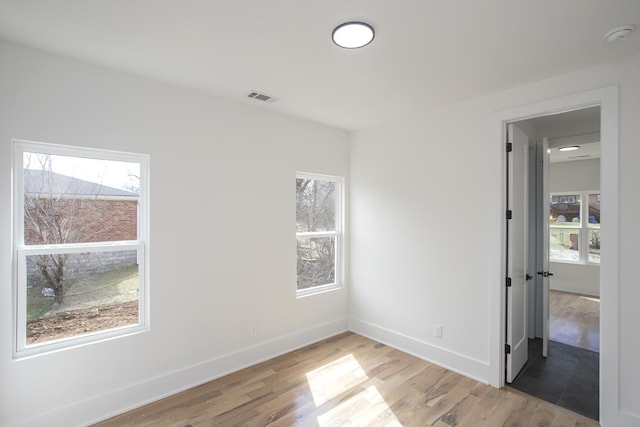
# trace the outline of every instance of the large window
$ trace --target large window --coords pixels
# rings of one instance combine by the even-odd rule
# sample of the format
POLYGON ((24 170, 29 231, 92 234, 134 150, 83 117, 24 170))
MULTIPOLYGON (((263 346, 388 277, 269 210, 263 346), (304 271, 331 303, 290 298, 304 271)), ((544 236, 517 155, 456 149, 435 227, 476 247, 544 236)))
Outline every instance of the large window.
POLYGON ((584 263, 600 263, 600 192, 575 192, 573 193, 552 193, 550 197, 550 227, 549 231, 550 257, 553 261, 584 263))
POLYGON ((342 232, 342 178, 336 177, 298 173, 296 178, 296 222, 297 252, 297 284, 298 296, 334 288, 340 286, 342 232))
POLYGON ((146 294, 147 188, 148 156, 21 141, 16 141, 14 147, 14 247, 15 283, 14 300, 16 325, 15 353, 17 357, 34 354, 133 332, 147 328, 146 294))

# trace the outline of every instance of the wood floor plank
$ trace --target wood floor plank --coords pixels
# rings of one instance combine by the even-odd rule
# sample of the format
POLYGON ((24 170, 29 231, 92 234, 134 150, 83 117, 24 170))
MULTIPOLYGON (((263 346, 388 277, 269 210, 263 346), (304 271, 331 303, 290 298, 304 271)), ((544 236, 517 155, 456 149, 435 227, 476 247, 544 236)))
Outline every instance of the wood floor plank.
POLYGON ((276 427, 305 426, 315 427, 342 426, 491 427, 506 426, 597 427, 597 423, 574 413, 510 389, 496 389, 384 345, 352 333, 345 333, 275 358, 102 422, 96 427, 131 426, 173 426, 177 427, 220 426, 276 427))
POLYGON ((549 290, 549 319, 550 339, 559 342, 593 351, 599 352, 600 336, 599 330, 600 310, 600 298, 559 291, 549 290))

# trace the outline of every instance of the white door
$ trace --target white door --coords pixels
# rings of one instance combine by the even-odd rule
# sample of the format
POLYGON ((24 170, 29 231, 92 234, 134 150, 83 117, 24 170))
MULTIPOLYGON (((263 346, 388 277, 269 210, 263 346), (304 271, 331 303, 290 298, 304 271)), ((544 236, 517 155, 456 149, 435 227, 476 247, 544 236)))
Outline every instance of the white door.
POLYGON ((548 140, 545 136, 543 139, 543 148, 542 152, 543 158, 542 170, 543 192, 543 238, 542 271, 536 273, 542 276, 543 296, 543 302, 542 306, 543 310, 543 357, 547 357, 548 353, 549 335, 549 276, 554 274, 549 272, 549 241, 550 209, 549 170, 550 154, 548 140))
POLYGON ((528 210, 527 205, 529 140, 526 134, 513 124, 508 124, 508 142, 511 143, 511 152, 507 154, 508 189, 507 194, 508 199, 507 208, 510 212, 511 218, 507 220, 507 231, 508 237, 506 294, 507 298, 506 356, 506 379, 509 384, 513 381, 528 359, 527 300, 526 278, 527 270, 527 239, 528 231, 527 222, 528 210))

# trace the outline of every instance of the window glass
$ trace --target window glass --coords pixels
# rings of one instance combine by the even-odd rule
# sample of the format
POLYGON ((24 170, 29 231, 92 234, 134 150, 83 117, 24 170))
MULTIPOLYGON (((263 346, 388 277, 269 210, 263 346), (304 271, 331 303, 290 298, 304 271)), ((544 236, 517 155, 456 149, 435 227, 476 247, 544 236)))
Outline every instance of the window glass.
POLYGON ((580 194, 573 194, 569 195, 551 195, 550 206, 550 225, 554 226, 555 225, 566 227, 580 227, 581 207, 580 194))
POLYGON ((297 178, 296 183, 297 205, 296 216, 298 232, 333 231, 336 229, 336 183, 332 181, 326 181, 311 179, 303 179, 297 178))
POLYGON ((27 345, 76 336, 86 333, 99 331, 138 323, 139 266, 137 260, 137 250, 121 251, 69 253, 62 253, 26 256, 26 301, 27 305, 26 320, 27 324, 26 339, 27 345), (54 285, 46 277, 54 278, 54 285), (53 324, 54 331, 49 330, 53 324), (48 270, 45 276, 44 269, 48 270))
POLYGON ((550 251, 550 258, 556 260, 560 260, 579 261, 580 236, 579 231, 574 228, 563 228, 555 227, 550 229, 550 237, 549 241, 550 251))
POLYGON ((24 241, 25 245, 38 244, 60 244, 104 241, 137 240, 137 228, 140 167, 137 163, 56 155, 45 153, 25 152, 23 161, 24 171, 24 241))
POLYGON ((302 238, 300 236, 297 240, 297 285, 298 289, 303 289, 321 285, 325 285, 335 283, 336 242, 336 237, 330 237, 302 238))
POLYGON ((600 263, 600 229, 590 229, 588 235, 589 233, 589 249, 588 262, 600 263))
POLYGON ((601 221, 600 216, 600 194, 599 193, 595 194, 588 194, 588 205, 589 213, 588 220, 589 224, 595 224, 599 225, 601 221))

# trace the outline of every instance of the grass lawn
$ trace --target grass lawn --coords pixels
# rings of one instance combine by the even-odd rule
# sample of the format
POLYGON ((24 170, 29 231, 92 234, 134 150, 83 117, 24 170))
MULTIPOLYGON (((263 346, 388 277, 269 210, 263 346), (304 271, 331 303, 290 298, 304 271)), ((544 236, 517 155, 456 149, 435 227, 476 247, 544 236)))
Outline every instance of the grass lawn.
POLYGON ((63 302, 57 307, 53 307, 54 298, 42 296, 42 287, 27 288, 27 322, 48 317, 62 311, 67 311, 97 307, 101 305, 117 304, 137 300, 139 284, 137 266, 132 266, 73 281, 69 286, 63 302))

